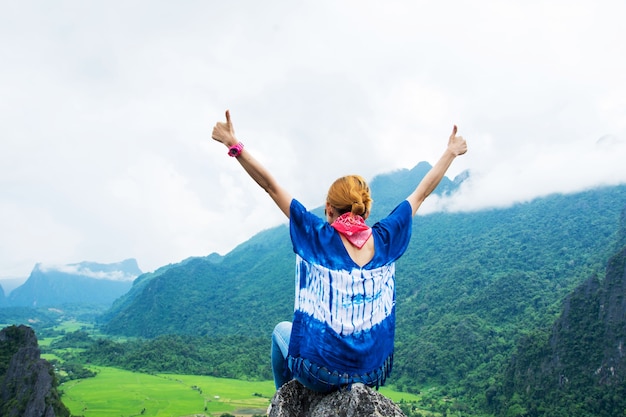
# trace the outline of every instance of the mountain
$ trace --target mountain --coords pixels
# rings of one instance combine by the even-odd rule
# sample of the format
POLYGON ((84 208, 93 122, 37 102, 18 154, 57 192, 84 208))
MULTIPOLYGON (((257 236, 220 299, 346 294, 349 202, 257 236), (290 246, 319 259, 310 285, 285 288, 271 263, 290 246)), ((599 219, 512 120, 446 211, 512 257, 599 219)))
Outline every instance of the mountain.
POLYGON ((178 264, 167 266, 152 273, 139 276, 129 293, 114 303, 113 308, 102 317, 105 331, 110 333, 150 337, 154 337, 163 334, 220 335, 245 334, 252 337, 266 335, 268 326, 272 328, 277 316, 288 320, 293 307, 283 300, 286 295, 292 293, 293 260, 287 227, 283 226, 261 232, 223 257, 190 258, 178 264), (256 319, 251 329, 250 320, 252 316, 256 319))
POLYGON ((539 330, 528 335, 520 342, 503 379, 502 397, 494 399, 494 408, 502 415, 522 415, 531 417, 543 415, 576 417, 581 416, 611 417, 618 414, 617 410, 626 410, 626 359, 624 344, 626 340, 626 246, 610 259, 604 279, 594 275, 577 287, 564 301, 560 315, 550 331, 539 330))
POLYGON ((70 304, 81 305, 102 305, 109 307, 113 301, 128 291, 132 285, 132 281, 142 273, 134 259, 128 259, 121 262, 109 264, 102 264, 87 262, 58 266, 47 266, 37 263, 26 282, 11 292, 7 299, 6 305, 11 306, 44 307, 59 307, 70 304))
POLYGON ((6 303, 6 299, 3 287, 0 284, 0 307, 3 307, 6 303))
MULTIPOLYGON (((200 259, 210 264, 218 264, 222 262, 223 257, 215 252, 206 257, 200 258, 189 258, 179 263, 167 265, 160 268, 153 272, 143 274, 137 277, 129 291, 113 302, 112 306, 99 318, 99 322, 108 322, 114 319, 125 322, 124 317, 129 313, 124 311, 128 305, 132 303, 135 298, 142 295, 146 286, 154 280, 158 281, 164 279, 163 276, 168 276, 168 272, 171 268, 177 270, 181 268, 186 268, 187 265, 192 265, 200 259)), ((171 297, 178 298, 176 294, 171 297)), ((149 288, 148 292, 153 291, 149 288)), ((144 328, 143 324, 139 324, 144 328)))
MULTIPOLYGON (((624 241, 624 233, 620 226, 620 215, 626 204, 626 185, 596 188, 573 194, 557 194, 505 208, 463 213, 436 213, 414 217, 411 243, 405 254, 397 263, 397 326, 394 371, 389 382, 404 390, 417 390, 420 386, 435 385, 475 403, 467 404, 476 409, 495 388, 494 378, 506 364, 518 340, 532 330, 550 325, 559 314, 561 302, 576 287, 594 273, 602 273, 610 256, 624 241)), ((290 320, 293 310, 294 278, 294 259, 287 226, 282 225, 261 232, 226 255, 194 258, 138 278, 129 294, 117 301, 101 321, 102 330, 111 334, 148 337, 170 334, 216 336, 235 335, 268 339, 275 324, 282 320, 290 320)), ((409 193, 424 175, 427 167, 418 165, 415 169, 394 172, 374 178, 371 185, 374 202, 372 219, 383 216, 409 193)), ((438 192, 453 192, 457 179, 444 181, 438 192)))
POLYGON ((7 296, 8 296, 12 290, 18 287, 24 283, 26 279, 26 277, 22 277, 20 278, 4 278, 0 279, 0 285, 3 289, 6 297, 7 296))
POLYGON ((34 331, 29 327, 23 326, 11 326, 0 330, 0 416, 23 416, 70 417, 70 412, 61 401, 54 369, 50 363, 40 357, 40 352, 34 331))
MULTIPOLYGON (((387 215, 397 204, 408 196, 415 188, 417 184, 428 172, 432 166, 426 162, 421 162, 410 170, 403 169, 376 176, 370 183, 373 199, 372 212, 369 223, 374 222, 387 215)), ((446 177, 443 178, 435 190, 433 194, 440 195, 448 195, 455 191, 469 176, 469 172, 463 172, 452 180, 446 177)))

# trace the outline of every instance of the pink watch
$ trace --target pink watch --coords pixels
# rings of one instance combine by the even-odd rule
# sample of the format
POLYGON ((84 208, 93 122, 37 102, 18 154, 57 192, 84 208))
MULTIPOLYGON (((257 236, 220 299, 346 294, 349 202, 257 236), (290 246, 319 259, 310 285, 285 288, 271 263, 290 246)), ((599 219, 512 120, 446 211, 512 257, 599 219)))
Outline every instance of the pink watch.
POLYGON ((238 143, 234 145, 229 147, 228 151, 228 155, 232 157, 239 157, 244 147, 243 143, 239 142, 238 143))

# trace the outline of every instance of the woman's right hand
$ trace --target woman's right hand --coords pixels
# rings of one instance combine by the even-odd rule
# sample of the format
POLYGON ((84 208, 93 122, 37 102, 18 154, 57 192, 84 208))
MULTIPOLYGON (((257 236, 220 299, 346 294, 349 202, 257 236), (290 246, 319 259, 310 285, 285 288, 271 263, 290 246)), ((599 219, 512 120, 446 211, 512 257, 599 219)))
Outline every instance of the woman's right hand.
POLYGON ((449 139, 448 145, 448 149, 456 156, 462 155, 467 152, 467 145, 465 139, 461 136, 456 136, 457 130, 457 126, 454 124, 452 132, 449 139))
POLYGON ((212 138, 228 147, 232 146, 238 143, 237 138, 236 140, 234 129, 230 117, 229 109, 225 113, 226 118, 226 122, 217 122, 213 129, 212 134, 212 138))

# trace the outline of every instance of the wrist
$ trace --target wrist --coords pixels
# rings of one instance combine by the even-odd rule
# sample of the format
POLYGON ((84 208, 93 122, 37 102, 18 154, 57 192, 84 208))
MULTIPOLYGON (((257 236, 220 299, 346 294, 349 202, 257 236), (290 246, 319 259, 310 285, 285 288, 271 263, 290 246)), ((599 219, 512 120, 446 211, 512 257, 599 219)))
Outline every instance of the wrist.
POLYGON ((228 147, 228 155, 235 158, 240 156, 242 151, 243 151, 244 146, 242 142, 238 142, 234 144, 233 144, 228 147))
POLYGON ((444 155, 446 155, 450 157, 455 158, 458 156, 458 153, 453 150, 452 148, 448 147, 444 153, 444 155))

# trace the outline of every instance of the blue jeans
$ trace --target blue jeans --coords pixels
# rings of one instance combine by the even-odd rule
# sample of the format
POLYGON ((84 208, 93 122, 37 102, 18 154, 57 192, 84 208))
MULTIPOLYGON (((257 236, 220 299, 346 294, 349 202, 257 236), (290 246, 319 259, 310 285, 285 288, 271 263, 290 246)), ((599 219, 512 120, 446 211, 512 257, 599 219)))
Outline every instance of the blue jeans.
POLYGON ((287 356, 292 326, 292 322, 282 322, 276 325, 272 334, 272 343, 271 358, 272 368, 276 389, 279 389, 283 385, 292 379, 292 373, 288 366, 287 356))
MULTIPOLYGON (((272 345, 271 356, 272 368, 276 390, 294 378, 288 357, 288 350, 292 326, 292 322, 282 322, 275 326, 272 336, 272 345)), ((348 381, 343 380, 337 375, 333 375, 325 373, 318 367, 306 361, 302 365, 303 374, 296 378, 302 385, 314 391, 326 393, 333 391, 344 385, 348 385, 348 381)))

